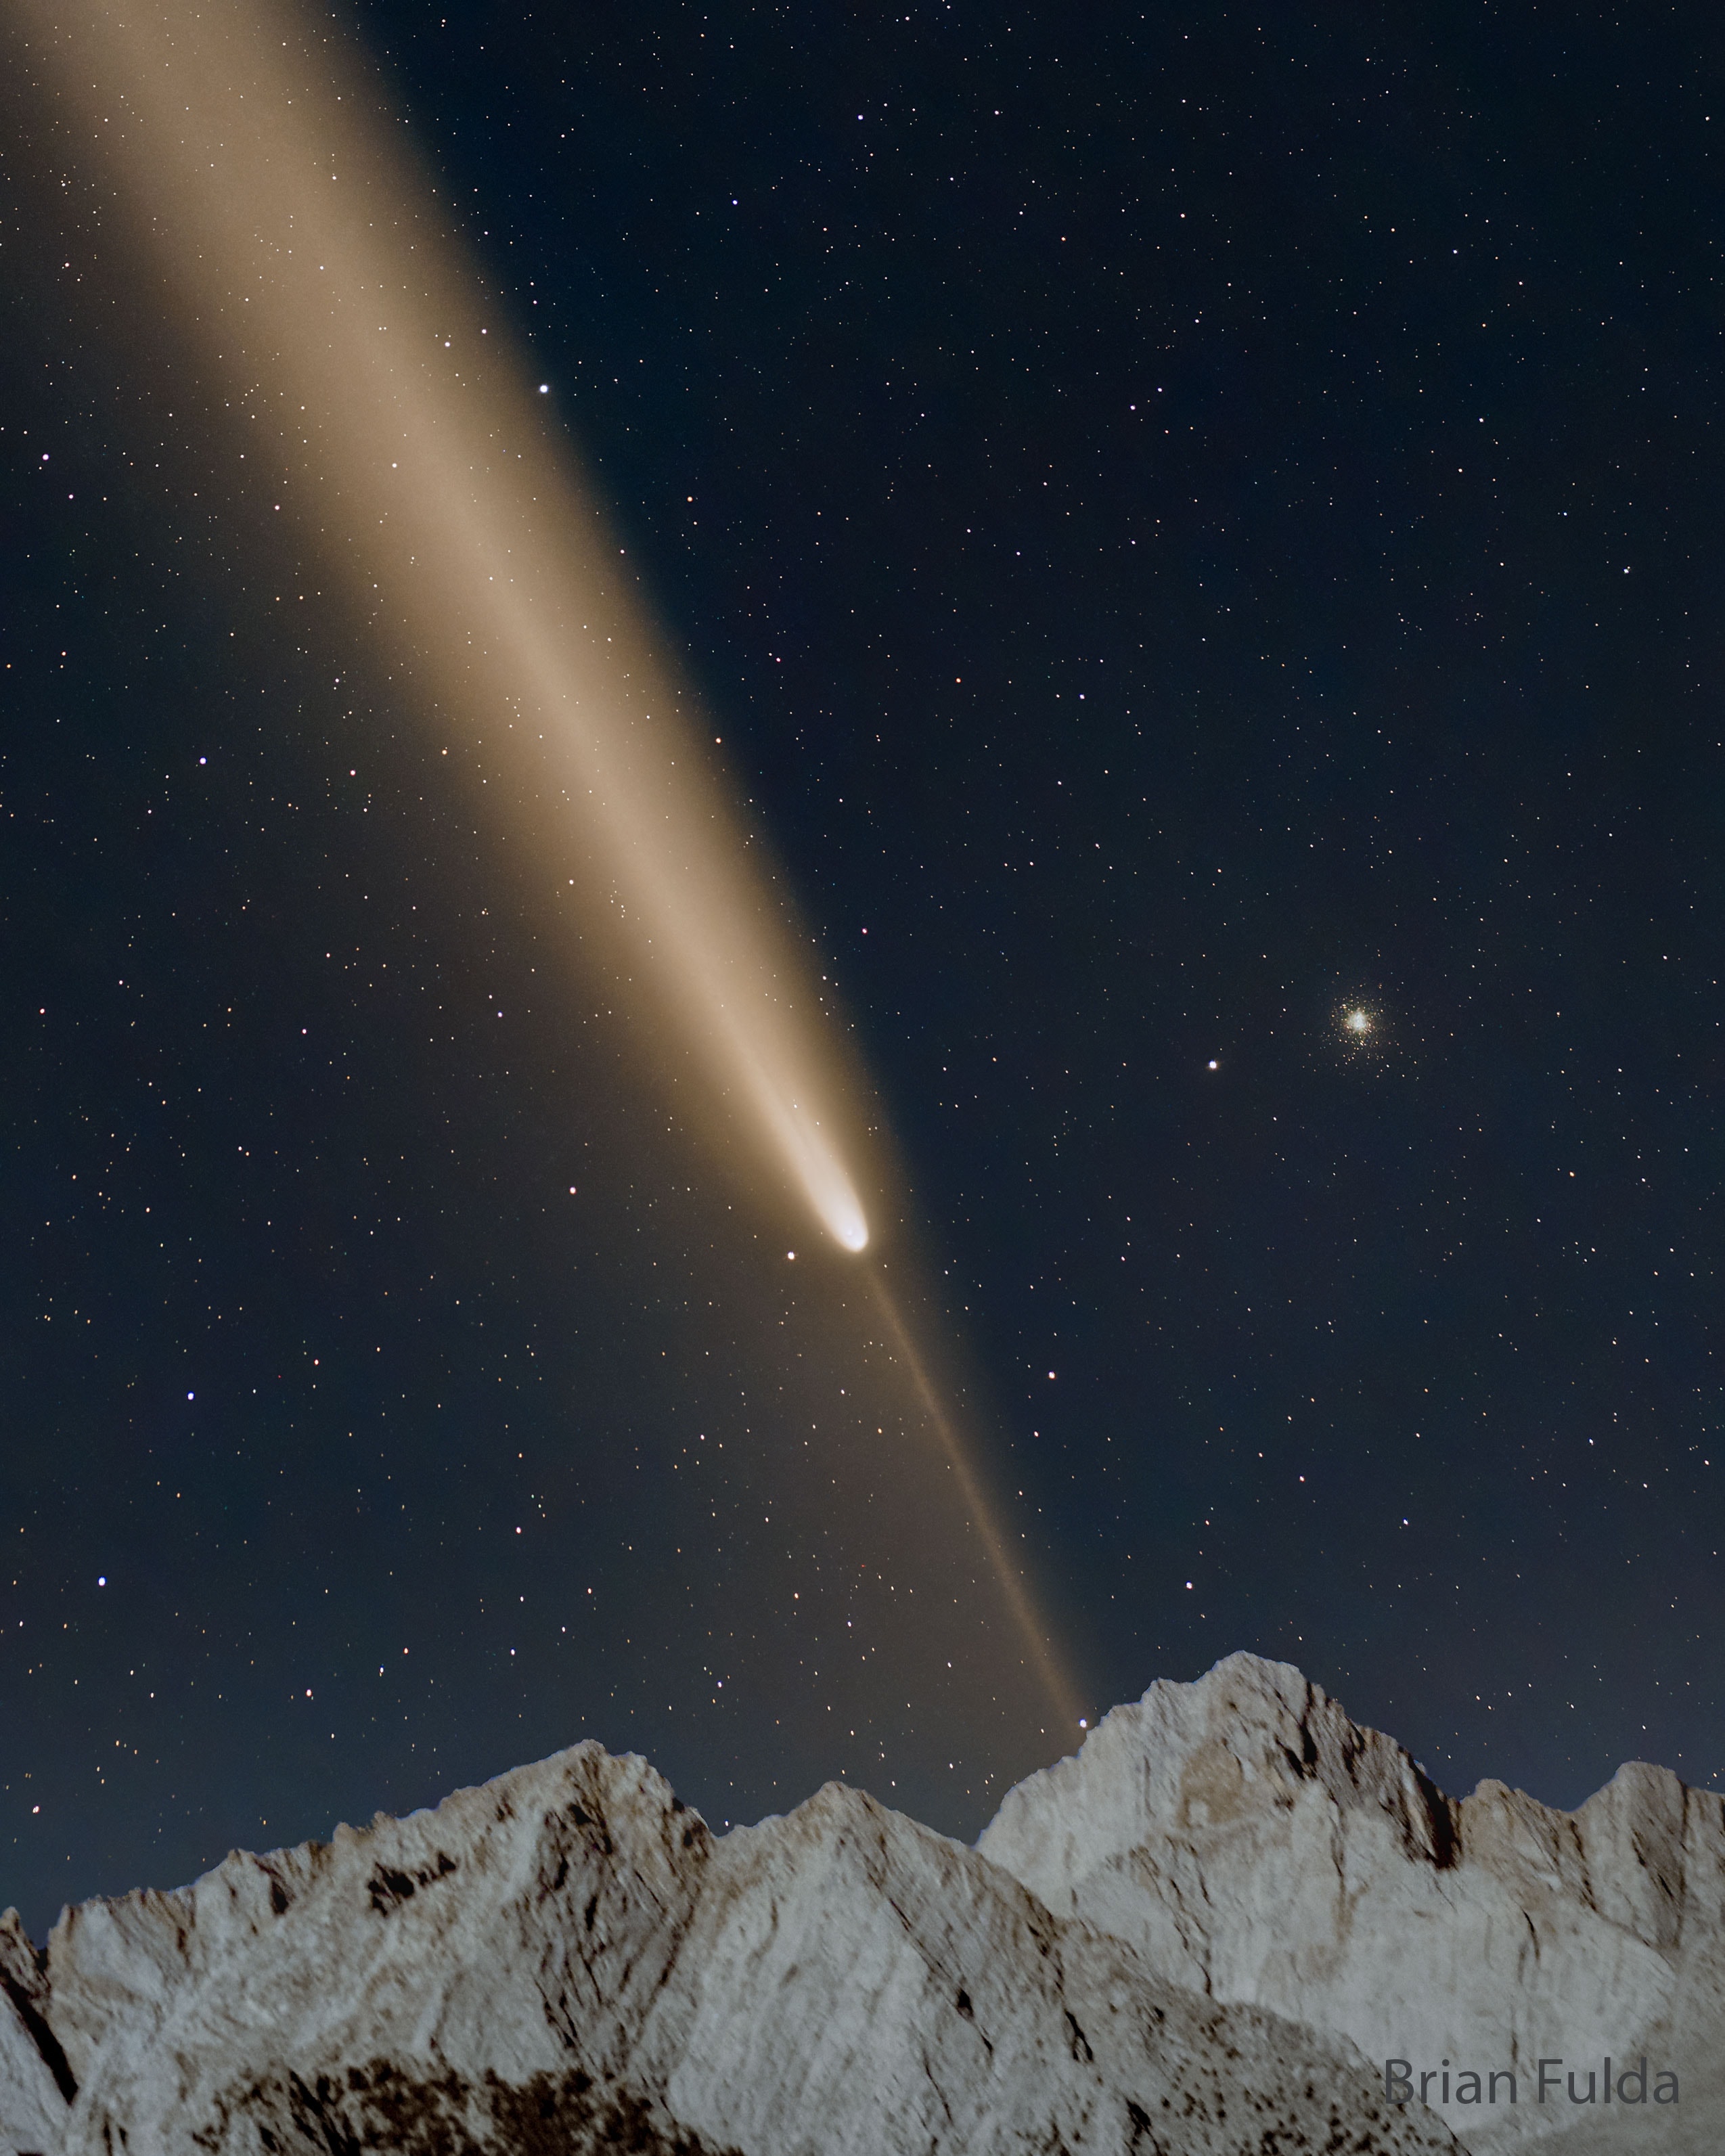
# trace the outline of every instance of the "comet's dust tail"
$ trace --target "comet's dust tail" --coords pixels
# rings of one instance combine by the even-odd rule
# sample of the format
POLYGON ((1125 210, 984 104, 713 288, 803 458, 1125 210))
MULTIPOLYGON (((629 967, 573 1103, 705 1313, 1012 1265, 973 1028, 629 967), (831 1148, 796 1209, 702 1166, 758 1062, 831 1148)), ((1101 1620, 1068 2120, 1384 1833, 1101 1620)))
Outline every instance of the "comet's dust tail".
MULTIPOLYGON (((868 1142, 866 1086, 823 1001, 819 971, 639 596, 638 578, 583 485, 539 384, 526 371, 396 118, 331 26, 279 0, 14 0, 13 24, 53 92, 57 146, 101 184, 139 235, 129 304, 146 345, 170 331, 192 349, 232 419, 233 486, 268 476, 271 502, 319 553, 331 580, 503 817, 513 811, 554 869, 577 937, 651 1026, 654 1050, 683 1108, 706 1119, 722 1150, 742 1149, 757 1180, 801 1203, 844 1253, 867 1250, 884 1177, 868 1142)), ((986 1501, 892 1305, 884 1302, 904 1360, 950 1455, 1006 1598, 1057 1693, 1045 1640, 986 1501)))
POLYGON ((515 793, 579 917, 583 942, 632 983, 631 1003, 655 1024, 665 1062, 703 1070, 727 1130, 765 1173, 796 1191, 839 1246, 856 1252, 870 1238, 855 1168, 863 1135, 843 1116, 857 1089, 820 1007, 820 986, 723 779, 718 757, 683 711, 691 701, 655 647, 631 564, 609 536, 475 270, 449 234, 432 186, 384 132, 375 91, 329 31, 281 6, 22 4, 33 57, 57 75, 74 151, 117 182, 120 212, 146 231, 133 302, 141 324, 156 311, 196 352, 235 418, 234 482, 280 474, 280 506, 319 553, 375 641, 398 657, 424 706, 454 719, 457 753, 494 788, 515 793))

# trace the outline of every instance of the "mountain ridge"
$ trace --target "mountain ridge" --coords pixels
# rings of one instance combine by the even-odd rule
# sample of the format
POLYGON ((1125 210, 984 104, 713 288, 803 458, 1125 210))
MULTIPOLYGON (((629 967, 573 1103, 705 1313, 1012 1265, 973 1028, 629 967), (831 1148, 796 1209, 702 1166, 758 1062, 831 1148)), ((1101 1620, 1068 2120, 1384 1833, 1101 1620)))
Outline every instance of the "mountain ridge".
POLYGON ((1009 1792, 976 1845, 1055 1909, 1130 1941, 1158 1974, 1223 2000, 1262 2005, 1356 2043, 1369 2059, 1517 2073, 1517 2102, 1490 2118, 1459 2102, 1438 2107, 1472 2148, 1486 2152, 1532 2140, 1578 2149, 1598 2141, 1604 2118, 1585 2123, 1525 2102, 1542 2056, 1599 2063, 1666 2052, 1690 2108, 1659 2123, 1661 2156, 1725 2127, 1725 2085, 1711 2056, 1725 2029, 1725 1797, 1687 1788, 1671 1770, 1632 1761, 1572 1814, 1486 1779, 1469 1798, 1450 1798, 1393 1738, 1361 1726, 1292 1666, 1235 1654, 1189 1686, 1161 1682, 1102 1719, 1078 1754, 1031 1775, 1009 1792))
MULTIPOLYGON (((1381 2052, 1361 1997, 1388 1968, 1409 2046, 1449 2025, 1455 1961, 1408 1951, 1410 1926, 1436 1940, 1479 1916, 1481 1884, 1532 1886, 1490 1842, 1490 1812, 1446 1797, 1390 1739, 1362 1729, 1291 1666, 1233 1656, 1189 1686, 1161 1683, 1089 1732, 1082 1751, 1019 1784, 972 1850, 834 1782, 791 1812, 717 1836, 643 1760, 583 1743, 418 1812, 262 1856, 237 1851, 190 1887, 90 1902, 64 1912, 43 1951, 0 1917, 0 2156, 361 2151, 575 2152, 620 2146, 675 2156, 778 2156, 778 2152, 1137 2150, 1162 2156, 1435 2156, 1462 2147, 1435 2110, 1386 2098, 1381 2052)), ((1669 2005, 1681 1974, 1714 1969, 1725 1903, 1725 1830, 1717 1799, 1685 1792, 1672 1843, 1671 1778, 1648 1768, 1595 1817, 1539 1911, 1552 1943, 1596 1950, 1600 1934, 1553 1922, 1573 1902, 1610 1931, 1635 2010, 1669 2005)), ((1592 2147, 1547 2107, 1465 2144, 1485 2151, 1530 2138, 1571 2156, 1592 2147)), ((1572 1997, 1487 1957, 1478 1965, 1523 2021, 1572 1997)), ((1635 2143, 1673 2156, 1708 2113, 1704 2073, 1672 2118, 1635 2143)), ((1499 1839, 1526 1871, 1527 1834, 1557 1815, 1519 1798, 1499 1839)))

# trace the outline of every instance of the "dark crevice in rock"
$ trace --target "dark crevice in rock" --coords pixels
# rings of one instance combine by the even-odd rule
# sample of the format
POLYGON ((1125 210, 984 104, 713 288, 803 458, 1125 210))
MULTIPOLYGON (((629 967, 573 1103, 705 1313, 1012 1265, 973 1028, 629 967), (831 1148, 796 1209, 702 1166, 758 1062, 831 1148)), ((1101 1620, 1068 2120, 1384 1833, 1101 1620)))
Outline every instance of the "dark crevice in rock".
POLYGON ((417 1868, 412 1873, 381 1865, 375 1870, 368 1884, 368 1892, 373 1908, 381 1915, 388 1915, 420 1890, 452 1875, 458 1869, 455 1861, 444 1852, 439 1852, 435 1864, 417 1868))
POLYGON ((22 1987, 10 1974, 0 1969, 0 1984, 67 2104, 74 2102, 79 2088, 64 2051, 44 2018, 22 1987))
MULTIPOLYGON (((653 2098, 625 2087, 598 2085, 583 2071, 536 2074, 523 2084, 507 2083, 491 2073, 475 2082, 451 2071, 418 2073, 381 2057, 357 2066, 314 2073, 289 2072, 234 2092, 223 2108, 223 2128, 241 2119, 255 2132, 259 2145, 279 2156, 599 2156, 600 2152, 629 2151, 631 2156, 740 2156, 683 2128, 653 2098)), ((226 2145, 226 2132, 196 2137, 207 2146, 226 2145)))

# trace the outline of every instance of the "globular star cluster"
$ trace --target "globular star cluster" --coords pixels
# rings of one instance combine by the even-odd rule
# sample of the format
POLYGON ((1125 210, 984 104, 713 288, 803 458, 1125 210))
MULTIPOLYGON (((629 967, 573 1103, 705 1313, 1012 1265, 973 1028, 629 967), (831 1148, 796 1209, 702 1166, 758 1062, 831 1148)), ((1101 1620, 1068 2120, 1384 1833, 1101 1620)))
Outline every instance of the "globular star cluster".
POLYGON ((350 546, 334 521, 350 478, 310 423, 286 445, 146 274, 117 198, 18 19, 5 34, 0 549, 8 1434, 0 1457, 0 1892, 40 1933, 62 1898, 184 1878, 223 1853, 416 1804, 586 1735, 646 1753, 719 1825, 788 1806, 837 1773, 944 1828, 973 1834, 1007 1782, 1066 1748, 999 1578, 1004 1553, 1080 1676, 1084 1717, 1241 1645, 1291 1660, 1464 1790, 1484 1773, 1574 1803, 1636 1755, 1708 1784, 1725 1774, 1718 1296, 1722 1031, 1720 417, 1710 321, 1719 111, 1676 21, 1240 17, 1219 8, 792 16, 748 8, 436 18, 389 3, 356 18, 366 93, 425 171, 427 234, 470 251, 471 350, 445 325, 434 362, 464 385, 514 339, 547 458, 583 457, 643 610, 740 788, 736 844, 806 957, 798 993, 876 1084, 858 1115, 888 1173, 870 1235, 942 1403, 1001 1502, 996 1549, 973 1531, 891 1323, 854 1258, 715 1163, 696 1062, 639 1025, 637 953, 541 846, 546 796, 506 739, 525 708, 436 692, 423 635, 351 565, 406 538, 385 495, 350 546))
POLYGON ((1329 1029, 1329 1046, 1348 1064, 1356 1067, 1382 1067, 1390 1055, 1394 1044, 1389 1009, 1380 999, 1362 993, 1343 998, 1332 1010, 1329 1029))

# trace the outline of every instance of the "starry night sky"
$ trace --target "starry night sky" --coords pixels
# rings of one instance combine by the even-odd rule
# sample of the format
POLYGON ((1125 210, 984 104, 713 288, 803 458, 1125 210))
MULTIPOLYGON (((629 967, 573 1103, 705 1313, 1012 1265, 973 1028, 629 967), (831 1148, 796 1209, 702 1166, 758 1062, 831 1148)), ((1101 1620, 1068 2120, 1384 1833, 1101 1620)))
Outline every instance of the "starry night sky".
MULTIPOLYGON (((1725 40, 1712 10, 1591 10, 1585 23, 1460 4, 1328 12, 922 4, 906 12, 640 3, 629 10, 366 8, 349 26, 602 491, 810 929, 905 1167, 932 1300, 923 1312, 1092 1712, 1243 1646, 1292 1661, 1461 1791, 1491 1774, 1568 1805, 1635 1755, 1725 1779, 1718 1279, 1722 1017, 1721 187, 1725 40)), ((0 1892, 39 1934, 64 1899, 184 1879, 221 1856, 416 1804, 588 1734, 645 1753, 716 1823, 787 1807, 834 1774, 969 1836, 1010 1781, 1076 1739, 1000 1685, 933 1514, 916 1531, 829 1393, 856 1362, 838 1308, 639 1079, 624 1014, 570 967, 532 875, 262 492, 236 486, 215 393, 125 286, 125 245, 13 33, 0 178, 0 834, 3 834, 4 1419, 0 1442, 0 1892)))

